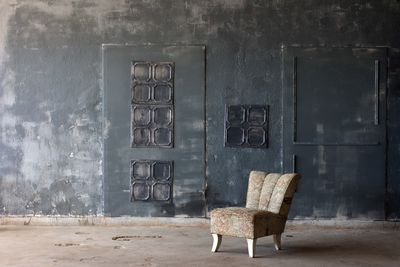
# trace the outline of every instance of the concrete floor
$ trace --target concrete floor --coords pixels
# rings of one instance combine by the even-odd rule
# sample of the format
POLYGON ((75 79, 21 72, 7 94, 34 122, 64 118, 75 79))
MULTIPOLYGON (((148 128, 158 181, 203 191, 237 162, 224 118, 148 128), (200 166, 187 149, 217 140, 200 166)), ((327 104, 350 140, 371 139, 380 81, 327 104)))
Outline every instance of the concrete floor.
POLYGON ((289 226, 282 238, 283 251, 274 251, 271 237, 259 238, 256 254, 257 258, 252 259, 247 256, 246 240, 224 236, 220 251, 214 254, 210 252, 212 239, 206 226, 129 226, 6 226, 2 225, 0 229, 0 266, 159 266, 313 266, 400 266, 400 231, 378 230, 364 230, 325 228, 309 226, 289 226), (118 236, 127 236, 114 240, 118 236))

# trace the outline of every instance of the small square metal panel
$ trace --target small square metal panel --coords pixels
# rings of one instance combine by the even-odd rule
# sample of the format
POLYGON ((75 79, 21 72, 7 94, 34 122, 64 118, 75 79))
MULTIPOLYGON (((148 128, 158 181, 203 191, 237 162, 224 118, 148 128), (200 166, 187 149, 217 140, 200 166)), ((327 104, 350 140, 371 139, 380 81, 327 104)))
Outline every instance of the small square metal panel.
POLYGON ((132 128, 131 147, 165 147, 169 148, 173 147, 173 114, 174 110, 172 105, 133 105, 132 110, 132 128))
POLYGON ((172 202, 173 173, 173 161, 144 160, 131 160, 131 201, 163 201, 172 202))
POLYGON ((174 63, 170 62, 152 62, 134 61, 131 67, 132 91, 132 96, 131 100, 132 106, 131 118, 132 122, 131 139, 131 147, 159 147, 172 148, 174 145, 174 129, 173 125, 174 121, 174 108, 173 104, 174 86, 174 63))
POLYGON ((268 106, 258 105, 230 105, 225 107, 225 146, 230 147, 243 147, 262 148, 266 148, 268 144, 268 106))
POLYGON ((132 95, 132 104, 173 104, 174 78, 174 62, 149 62, 133 61, 131 67, 132 95))

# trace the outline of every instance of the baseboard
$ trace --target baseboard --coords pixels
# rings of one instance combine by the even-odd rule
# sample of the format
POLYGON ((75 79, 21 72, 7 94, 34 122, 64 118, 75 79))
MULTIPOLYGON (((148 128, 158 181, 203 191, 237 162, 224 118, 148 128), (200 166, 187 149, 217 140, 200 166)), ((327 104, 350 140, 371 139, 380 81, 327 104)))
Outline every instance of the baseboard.
POLYGON ((292 227, 303 227, 301 226, 310 227, 324 227, 328 228, 353 229, 364 229, 387 230, 395 230, 400 231, 400 221, 385 221, 363 220, 358 220, 354 219, 350 220, 327 219, 321 220, 316 219, 314 220, 305 220, 301 219, 301 220, 296 219, 287 221, 287 226, 292 227))
POLYGON ((163 217, 118 217, 96 216, 78 216, 74 217, 60 216, 0 216, 0 225, 26 225, 49 226, 125 226, 139 225, 158 226, 168 225, 179 226, 209 226, 209 219, 203 218, 195 218, 163 217))
MULTIPOLYGON (((92 216, 62 217, 64 216, 0 216, 0 225, 16 225, 51 226, 132 226, 136 225, 157 226, 164 226, 168 225, 175 226, 184 226, 209 227, 209 218, 203 218, 171 217, 130 217, 126 216, 122 217, 92 216)), ((400 221, 383 221, 361 220, 339 220, 335 219, 327 220, 318 220, 296 219, 287 221, 287 227, 292 228, 306 227, 308 228, 313 227, 361 229, 392 230, 400 231, 400 221)))

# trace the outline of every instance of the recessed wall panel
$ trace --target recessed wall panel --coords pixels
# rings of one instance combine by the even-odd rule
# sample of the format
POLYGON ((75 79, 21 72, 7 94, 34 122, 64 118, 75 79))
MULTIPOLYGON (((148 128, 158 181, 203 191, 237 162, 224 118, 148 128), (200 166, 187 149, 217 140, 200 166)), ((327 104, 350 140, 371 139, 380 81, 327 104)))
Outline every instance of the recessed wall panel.
POLYGON ((105 45, 103 49, 104 91, 104 185, 104 214, 108 216, 137 216, 142 217, 205 216, 205 135, 205 46, 147 45, 105 45))

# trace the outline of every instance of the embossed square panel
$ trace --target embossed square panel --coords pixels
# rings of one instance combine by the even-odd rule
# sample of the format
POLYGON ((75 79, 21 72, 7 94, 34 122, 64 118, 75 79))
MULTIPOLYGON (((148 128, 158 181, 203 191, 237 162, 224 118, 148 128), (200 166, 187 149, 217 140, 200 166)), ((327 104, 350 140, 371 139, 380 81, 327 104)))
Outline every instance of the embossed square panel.
POLYGON ((133 109, 133 118, 135 126, 145 126, 150 124, 151 120, 151 109, 148 108, 150 107, 142 106, 135 106, 133 109))
POLYGON ((172 144, 172 133, 171 129, 165 128, 158 128, 154 130, 154 142, 156 145, 163 146, 171 146, 172 144))
POLYGON ((131 201, 172 201, 173 172, 173 161, 144 160, 131 160, 131 201))
POLYGON ((159 85, 155 85, 153 89, 154 95, 154 101, 159 102, 166 103, 170 103, 172 100, 173 95, 172 93, 173 91, 171 86, 167 84, 157 84, 159 85))
POLYGON ((158 180, 167 180, 171 178, 172 177, 172 173, 171 163, 169 162, 164 162, 158 161, 160 162, 155 162, 153 165, 153 177, 158 180))
POLYGON ((230 106, 226 106, 225 111, 225 146, 234 147, 242 147, 263 148, 267 148, 268 132, 268 106, 254 105, 232 105, 230 106))
POLYGON ((149 85, 143 84, 137 84, 133 86, 133 97, 132 102, 137 103, 145 103, 151 100, 151 88, 149 85))
POLYGON ((245 141, 245 130, 240 127, 228 127, 226 131, 226 135, 227 143, 231 144, 232 145, 238 145, 238 146, 242 145, 245 141))
POLYGON ((141 128, 135 127, 133 130, 132 142, 132 146, 147 146, 150 142, 150 135, 151 133, 149 129, 145 128, 141 128))
POLYGON ((171 189, 170 185, 167 183, 158 183, 158 182, 153 184, 153 199, 159 201, 167 201, 170 199, 171 189))
POLYGON ((153 69, 154 69, 153 76, 154 80, 161 82, 170 82, 173 76, 173 69, 172 64, 168 63, 155 63, 153 69))
POLYGON ((267 115, 267 109, 264 107, 250 107, 248 110, 248 120, 249 124, 256 125, 262 125, 266 123, 267 115))
POLYGON ((245 121, 245 117, 246 111, 242 106, 230 106, 228 109, 227 119, 229 123, 233 124, 238 123, 242 123, 245 121))
POLYGON ((172 124, 172 111, 171 107, 156 107, 154 110, 154 123, 161 125, 169 125, 171 122, 172 124))
POLYGON ((150 186, 144 182, 133 182, 132 187, 132 200, 140 200, 142 201, 149 200, 151 195, 150 194, 150 186))
POLYGON ((248 134, 247 141, 251 146, 261 146, 265 144, 266 140, 266 131, 261 127, 252 127, 247 130, 248 134))
POLYGON ((151 65, 150 63, 142 62, 134 62, 132 66, 132 78, 136 81, 142 82, 146 82, 150 80, 151 76, 151 65))
POLYGON ((132 163, 132 169, 131 182, 133 182, 133 180, 142 180, 147 179, 149 178, 151 174, 151 170, 150 166, 147 162, 143 162, 137 161, 132 163))

